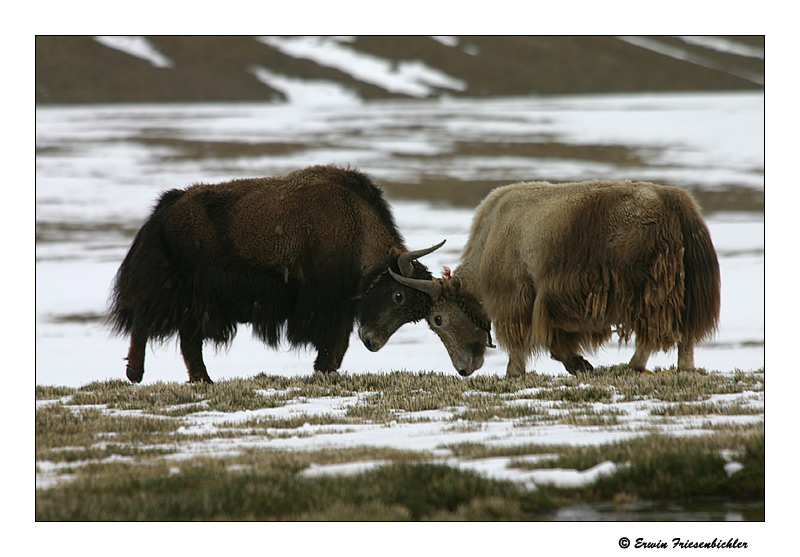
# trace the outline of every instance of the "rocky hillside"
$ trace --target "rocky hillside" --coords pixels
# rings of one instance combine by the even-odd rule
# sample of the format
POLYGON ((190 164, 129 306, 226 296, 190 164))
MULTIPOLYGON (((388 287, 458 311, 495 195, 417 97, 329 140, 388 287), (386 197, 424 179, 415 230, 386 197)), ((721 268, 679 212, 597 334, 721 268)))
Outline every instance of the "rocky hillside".
POLYGON ((165 36, 137 37, 41 36, 36 38, 36 103, 180 102, 193 101, 286 101, 289 83, 304 83, 333 90, 338 95, 366 99, 407 97, 514 95, 602 92, 761 89, 764 81, 764 37, 611 37, 595 36, 563 37, 459 36, 279 37, 165 36))

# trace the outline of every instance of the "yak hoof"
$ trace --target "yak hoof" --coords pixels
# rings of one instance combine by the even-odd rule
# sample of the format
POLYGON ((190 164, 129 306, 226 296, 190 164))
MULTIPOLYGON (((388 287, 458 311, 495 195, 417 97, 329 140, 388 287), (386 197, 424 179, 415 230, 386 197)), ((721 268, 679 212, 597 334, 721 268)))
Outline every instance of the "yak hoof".
MULTIPOLYGON (((655 374, 656 373, 651 370, 650 370, 645 367, 641 366, 637 366, 631 365, 629 363, 628 367, 634 371, 640 373, 651 374, 655 374)), ((672 371, 670 370, 666 370, 667 372, 672 371)))
POLYGON ((133 383, 140 383, 142 380, 144 372, 144 367, 138 367, 126 366, 126 375, 129 380, 133 383))
POLYGON ((593 371, 593 366, 586 360, 580 356, 575 356, 570 363, 571 365, 567 367, 567 371, 573 374, 580 372, 584 373, 593 371))
POLYGON ((190 376, 189 382, 192 383, 196 383, 215 384, 207 374, 202 374, 204 375, 194 376, 190 376))

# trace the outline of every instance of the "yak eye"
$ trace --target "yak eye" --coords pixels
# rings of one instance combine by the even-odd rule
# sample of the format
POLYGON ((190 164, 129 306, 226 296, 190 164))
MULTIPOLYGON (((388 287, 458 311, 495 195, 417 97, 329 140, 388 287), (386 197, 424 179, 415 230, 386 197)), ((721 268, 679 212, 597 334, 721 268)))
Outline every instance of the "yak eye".
POLYGON ((443 325, 444 321, 442 315, 438 315, 434 316, 433 321, 435 326, 440 327, 443 325))
POLYGON ((395 303, 399 305, 403 304, 404 300, 404 294, 400 291, 396 291, 394 294, 393 298, 395 303))

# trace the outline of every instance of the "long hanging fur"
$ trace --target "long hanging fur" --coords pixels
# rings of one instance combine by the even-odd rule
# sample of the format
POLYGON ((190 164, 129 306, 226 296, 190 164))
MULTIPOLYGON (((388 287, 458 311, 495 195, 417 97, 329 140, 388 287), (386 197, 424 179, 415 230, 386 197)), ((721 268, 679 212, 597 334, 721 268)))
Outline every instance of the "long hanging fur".
POLYGON ((708 339, 717 329, 720 307, 721 279, 717 255, 712 243, 709 231, 699 212, 693 199, 685 192, 671 188, 663 188, 659 192, 664 203, 679 219, 682 234, 683 254, 684 299, 682 316, 682 331, 683 340, 694 344, 708 339))

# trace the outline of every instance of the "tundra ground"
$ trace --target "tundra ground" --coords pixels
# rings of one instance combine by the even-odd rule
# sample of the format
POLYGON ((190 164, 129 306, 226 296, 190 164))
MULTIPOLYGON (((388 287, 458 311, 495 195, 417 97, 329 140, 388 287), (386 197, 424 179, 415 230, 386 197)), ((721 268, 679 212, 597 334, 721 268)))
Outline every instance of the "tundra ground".
POLYGON ((437 373, 346 374, 289 378, 267 375, 203 385, 168 383, 135 386, 123 381, 92 382, 79 388, 36 386, 36 520, 518 520, 557 519, 559 510, 585 504, 601 504, 619 508, 638 503, 748 503, 745 520, 763 520, 764 480, 764 371, 635 373, 624 367, 608 367, 578 377, 532 374, 511 381, 497 376, 478 376, 466 380, 437 373))

